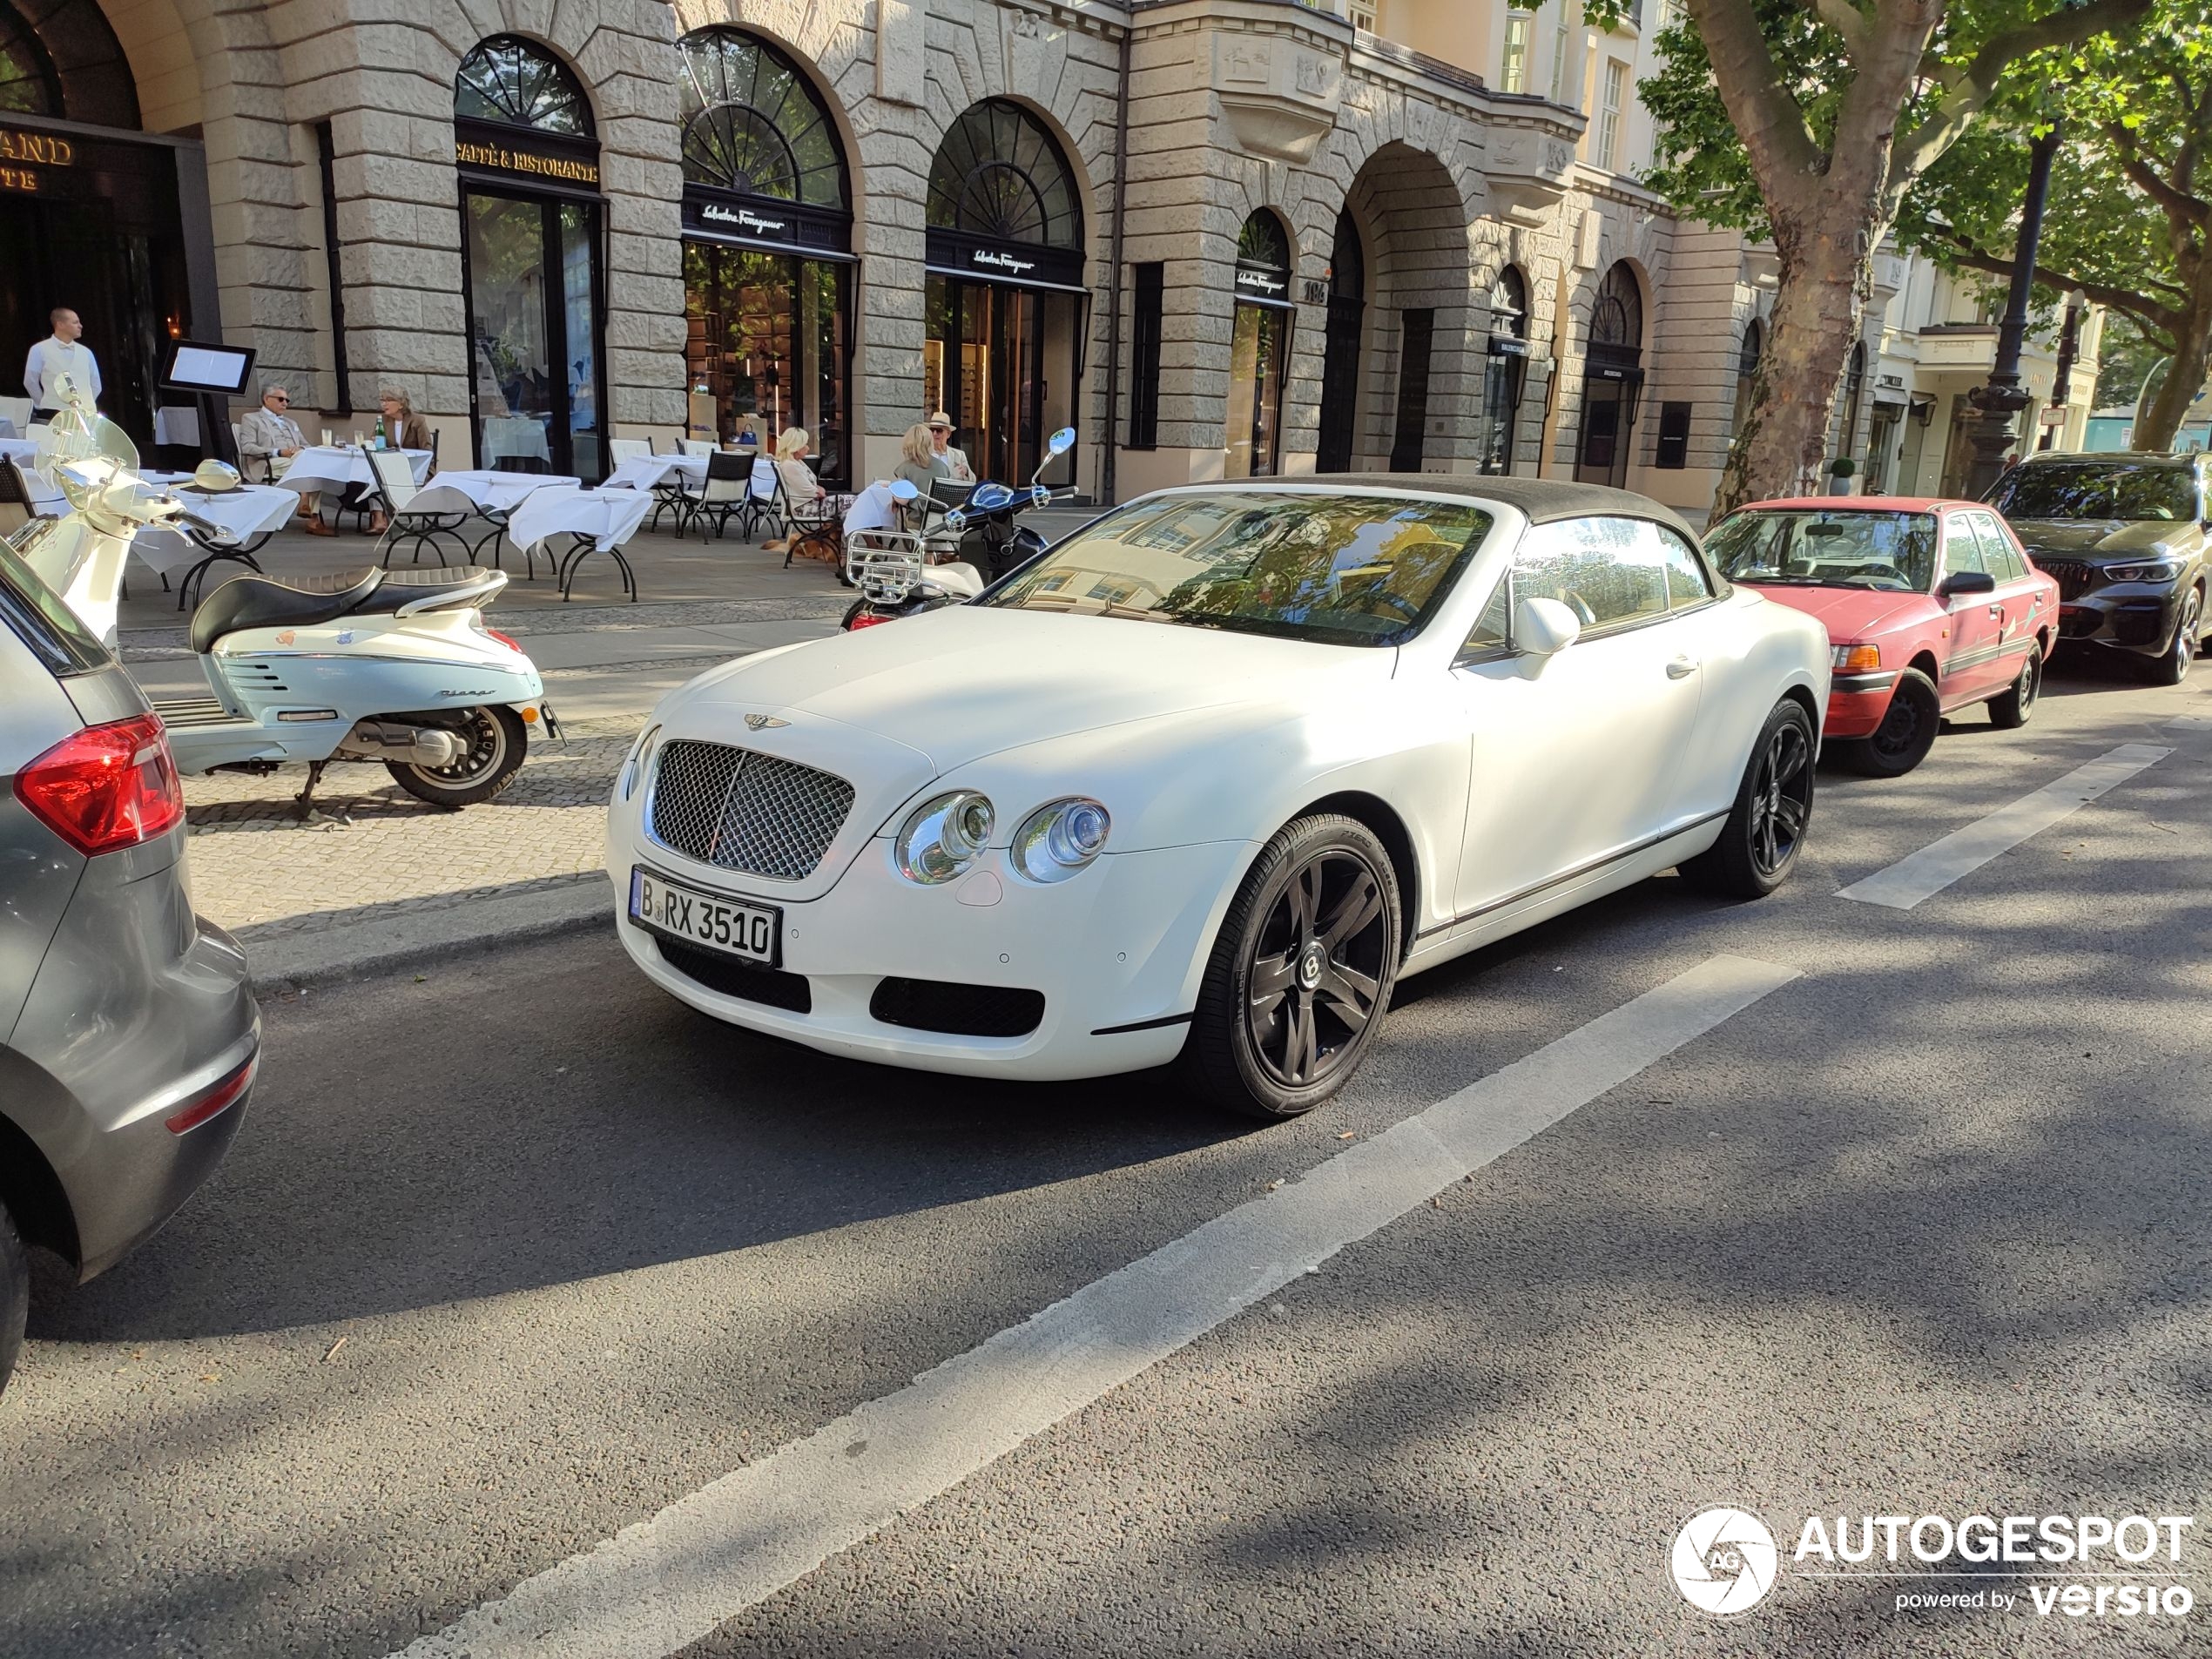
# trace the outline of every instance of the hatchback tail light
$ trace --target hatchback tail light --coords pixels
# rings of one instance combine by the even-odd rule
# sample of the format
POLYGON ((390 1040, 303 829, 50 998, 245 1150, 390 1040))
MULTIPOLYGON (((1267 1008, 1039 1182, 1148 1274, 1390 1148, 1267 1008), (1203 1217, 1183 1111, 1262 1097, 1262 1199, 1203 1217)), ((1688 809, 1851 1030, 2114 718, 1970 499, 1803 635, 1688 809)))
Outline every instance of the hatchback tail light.
POLYGON ((151 713, 84 729, 37 758, 19 771, 13 784, 17 799, 38 819, 79 852, 92 856, 138 845, 166 833, 183 818, 185 811, 180 783, 159 718, 151 713))

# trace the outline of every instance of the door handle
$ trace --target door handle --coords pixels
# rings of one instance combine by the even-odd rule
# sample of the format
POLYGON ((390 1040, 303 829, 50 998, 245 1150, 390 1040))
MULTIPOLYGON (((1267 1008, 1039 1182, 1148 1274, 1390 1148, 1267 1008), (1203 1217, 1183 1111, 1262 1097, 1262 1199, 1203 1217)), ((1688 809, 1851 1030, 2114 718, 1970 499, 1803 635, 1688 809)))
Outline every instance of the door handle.
POLYGON ((1700 665, 1697 662, 1686 657, 1678 657, 1667 663, 1665 671, 1668 677, 1672 679, 1682 679, 1697 671, 1700 665))

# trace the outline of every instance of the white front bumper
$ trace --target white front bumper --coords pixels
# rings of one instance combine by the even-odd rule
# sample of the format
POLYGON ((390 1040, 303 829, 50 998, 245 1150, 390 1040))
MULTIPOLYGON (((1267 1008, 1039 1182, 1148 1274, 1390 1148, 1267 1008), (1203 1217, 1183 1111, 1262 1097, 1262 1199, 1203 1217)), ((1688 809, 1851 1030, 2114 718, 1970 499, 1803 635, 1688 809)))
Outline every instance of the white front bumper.
POLYGON ((1013 876, 1002 852, 992 851, 961 881, 937 888, 918 887, 896 873, 887 838, 871 839, 825 894, 800 902, 778 894, 783 884, 693 862, 646 838, 638 819, 642 796, 611 806, 607 857, 623 945, 644 972, 672 995, 716 1018, 850 1057, 948 1073, 1046 1081, 1104 1076, 1163 1065, 1179 1053, 1219 919, 1258 848, 1238 840, 1108 855, 1069 880, 1042 888, 1013 876), (799 1014, 712 990, 668 965, 651 934, 628 918, 630 871, 642 863, 691 886, 781 908, 780 969, 808 980, 812 1011, 799 1014), (884 1024, 868 1012, 879 982, 887 976, 1035 990, 1045 998, 1042 1022, 1026 1035, 1005 1038, 951 1035, 884 1024))

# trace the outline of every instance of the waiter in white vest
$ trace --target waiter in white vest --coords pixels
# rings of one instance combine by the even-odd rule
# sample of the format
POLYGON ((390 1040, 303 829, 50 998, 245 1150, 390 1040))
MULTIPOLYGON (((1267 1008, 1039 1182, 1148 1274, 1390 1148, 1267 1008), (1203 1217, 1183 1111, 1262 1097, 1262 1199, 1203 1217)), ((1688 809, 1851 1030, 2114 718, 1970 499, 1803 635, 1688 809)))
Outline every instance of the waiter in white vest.
POLYGON ((48 421, 59 410, 55 389, 58 375, 66 373, 97 401, 103 390, 98 363, 91 351, 79 342, 84 327, 77 313, 68 307, 57 307, 51 313, 51 335, 31 347, 26 363, 24 378, 25 390, 32 404, 35 420, 48 421))

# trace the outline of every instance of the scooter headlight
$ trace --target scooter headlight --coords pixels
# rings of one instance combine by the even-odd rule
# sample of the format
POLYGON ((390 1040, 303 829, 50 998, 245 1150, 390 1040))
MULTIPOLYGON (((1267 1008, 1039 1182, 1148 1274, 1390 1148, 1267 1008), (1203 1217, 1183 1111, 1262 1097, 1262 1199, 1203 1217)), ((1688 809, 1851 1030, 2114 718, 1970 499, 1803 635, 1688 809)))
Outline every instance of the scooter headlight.
POLYGON ((648 774, 651 763, 658 745, 662 728, 657 725, 645 732, 620 777, 620 793, 624 802, 631 799, 648 774))
POLYGON ((988 845, 995 820, 993 804, 980 792, 962 790, 940 795, 923 804, 907 817, 894 842, 894 858, 901 874, 920 885, 940 885, 955 879, 971 867, 988 845))
POLYGON ((1104 806, 1092 799, 1077 797, 1057 800, 1036 809, 1018 827, 1008 846, 1014 867, 1027 880, 1043 884, 1063 881, 1089 866, 1102 852, 1110 831, 1110 818, 1104 806))

